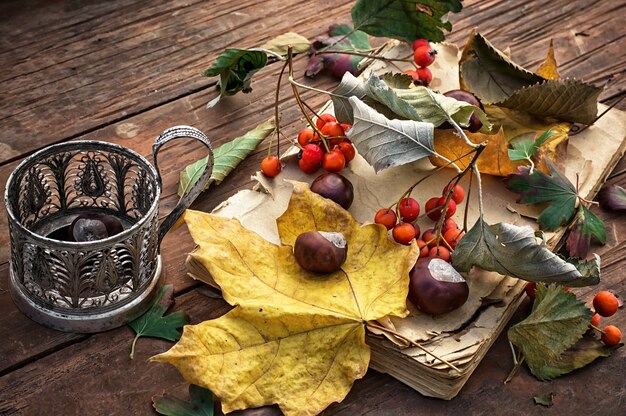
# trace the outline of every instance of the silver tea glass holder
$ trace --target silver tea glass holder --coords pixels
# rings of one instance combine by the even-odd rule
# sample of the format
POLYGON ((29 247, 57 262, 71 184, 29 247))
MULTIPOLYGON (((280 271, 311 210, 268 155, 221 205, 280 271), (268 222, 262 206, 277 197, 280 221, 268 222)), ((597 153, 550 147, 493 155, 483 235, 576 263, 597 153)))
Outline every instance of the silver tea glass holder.
POLYGON ((162 266, 159 248, 163 237, 206 186, 213 170, 213 154, 209 139, 200 131, 190 126, 176 126, 165 131, 157 137, 153 145, 154 167, 138 153, 119 145, 96 141, 74 141, 50 146, 26 158, 9 177, 5 193, 5 205, 7 209, 11 247, 9 290, 14 302, 23 313, 35 321, 49 327, 66 332, 91 333, 122 326, 146 312, 157 292, 162 266), (160 148, 170 141, 179 138, 194 138, 209 149, 208 164, 199 178, 162 222, 158 224, 159 203, 162 185, 157 159, 160 148), (57 237, 60 229, 67 228, 79 215, 96 214, 113 216, 123 224, 123 231, 104 239, 83 242, 65 241, 57 237))

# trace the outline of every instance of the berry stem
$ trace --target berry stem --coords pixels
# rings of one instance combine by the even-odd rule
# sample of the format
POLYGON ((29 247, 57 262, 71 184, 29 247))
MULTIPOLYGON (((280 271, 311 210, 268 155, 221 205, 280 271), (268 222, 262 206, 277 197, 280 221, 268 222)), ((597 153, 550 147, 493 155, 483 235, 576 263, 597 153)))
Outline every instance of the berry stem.
POLYGON ((411 62, 411 60, 404 58, 390 58, 378 55, 374 55, 370 54, 353 51, 345 50, 325 50, 316 52, 316 54, 331 54, 329 53, 342 54, 356 56, 372 59, 380 60, 386 62, 411 62))
MULTIPOLYGON (((291 56, 289 56, 289 59, 285 61, 280 73, 279 76, 275 93, 275 101, 274 105, 275 117, 275 130, 277 141, 277 156, 280 156, 280 126, 279 105, 279 101, 280 89, 283 75, 286 69, 290 63, 291 56)), ((270 144, 268 148, 268 158, 271 154, 271 138, 270 140, 270 144)))
POLYGON ((379 324, 375 321, 368 321, 366 325, 377 330, 394 336, 425 352, 426 354, 430 355, 436 359, 447 365, 451 368, 455 370, 460 373, 460 370, 454 365, 448 361, 436 355, 423 346, 419 343, 414 341, 406 336, 386 327, 379 324))

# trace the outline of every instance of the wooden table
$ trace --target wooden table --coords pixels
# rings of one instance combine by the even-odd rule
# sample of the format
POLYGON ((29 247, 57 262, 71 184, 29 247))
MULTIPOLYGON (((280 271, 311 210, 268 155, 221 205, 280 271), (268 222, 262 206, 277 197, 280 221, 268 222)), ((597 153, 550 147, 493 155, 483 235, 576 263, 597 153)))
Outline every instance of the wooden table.
MULTIPOLYGON (((253 93, 227 99, 210 111, 204 106, 215 94, 215 80, 199 76, 225 47, 253 47, 278 34, 294 30, 310 39, 322 34, 328 23, 348 22, 352 1, 239 0, 181 1, 12 0, 0 3, 0 187, 21 159, 48 145, 75 139, 95 139, 119 143, 148 156, 153 138, 167 127, 188 123, 206 132, 218 146, 273 115, 273 89, 279 67, 276 63, 256 76, 253 93)), ((147 358, 171 347, 171 343, 154 339, 139 339, 135 361, 128 358, 133 333, 129 326, 94 335, 62 333, 39 326, 15 309, 7 290, 9 247, 5 207, 0 215, 0 415, 152 415, 150 396, 166 392, 186 398, 187 385, 173 366, 145 362, 147 358)), ((508 385, 501 384, 512 365, 506 337, 502 335, 457 398, 449 402, 426 398, 388 376, 372 371, 359 381, 342 403, 331 405, 324 414, 360 415, 461 414, 525 415, 538 413, 619 415, 626 413, 626 348, 569 376, 542 384, 525 369, 508 385), (554 406, 550 409, 536 407, 531 397, 554 392, 554 406)), ((500 48, 510 47, 515 61, 534 69, 544 58, 549 42, 553 38, 561 74, 608 87, 601 96, 602 103, 613 103, 625 94, 626 29, 623 23, 626 1, 551 0, 526 2, 492 0, 467 2, 461 15, 453 16, 454 30, 448 39, 461 44, 475 25, 500 48)), ((176 286, 176 308, 185 310, 193 323, 219 316, 229 308, 223 301, 205 296, 200 285, 185 275, 183 261, 194 245, 184 227, 167 236, 162 247, 167 282, 176 286)), ((592 248, 603 257, 601 286, 575 290, 587 302, 598 289, 609 289, 626 297, 626 221, 625 216, 593 209, 607 224, 608 244, 592 248)), ((208 210, 250 183, 250 176, 268 150, 265 142, 225 182, 201 195, 194 208, 208 210)), ((178 199, 176 192, 179 169, 198 158, 203 150, 186 142, 164 150, 165 189, 161 212, 168 212, 178 199)), ((286 92, 280 99, 284 132, 294 136, 305 122, 286 92)), ((626 161, 623 157, 607 182, 626 184, 626 161)), ((329 90, 337 81, 323 77, 305 82, 329 90)), ((320 106, 328 97, 304 92, 304 96, 313 107, 320 106)), ((622 311, 610 320, 626 331, 626 314, 622 311)), ((277 414, 274 407, 245 414, 277 414)), ((295 72, 303 78, 304 59, 299 61, 295 72)), ((529 310, 526 303, 514 319, 519 320, 529 310)), ((625 100, 617 108, 626 109, 625 100)))

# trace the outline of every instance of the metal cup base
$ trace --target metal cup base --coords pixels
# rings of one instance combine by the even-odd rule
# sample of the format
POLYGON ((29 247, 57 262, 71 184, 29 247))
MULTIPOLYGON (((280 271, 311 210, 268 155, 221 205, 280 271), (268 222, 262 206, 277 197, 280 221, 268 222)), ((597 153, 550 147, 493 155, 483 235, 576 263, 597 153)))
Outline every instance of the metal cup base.
POLYGON ((145 313, 149 308, 158 288, 162 270, 162 258, 158 254, 155 273, 149 284, 141 294, 130 302, 107 312, 95 313, 88 314, 88 310, 80 310, 80 314, 62 313, 45 308, 36 303, 31 299, 10 268, 9 291, 16 306, 29 318, 38 323, 63 332, 86 333, 94 333, 119 327, 128 323, 145 313))

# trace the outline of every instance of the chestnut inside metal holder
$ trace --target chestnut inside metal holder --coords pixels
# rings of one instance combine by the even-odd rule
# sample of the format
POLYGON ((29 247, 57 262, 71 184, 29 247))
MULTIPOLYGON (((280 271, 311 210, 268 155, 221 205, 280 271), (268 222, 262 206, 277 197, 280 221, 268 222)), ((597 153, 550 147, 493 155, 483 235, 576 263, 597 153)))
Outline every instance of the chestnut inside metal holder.
POLYGON ((167 130, 157 137, 153 145, 154 167, 141 155, 120 145, 97 141, 72 141, 48 147, 25 159, 9 177, 5 193, 5 203, 8 213, 11 253, 9 290, 15 303, 21 311, 34 320, 53 329, 71 332, 94 333, 123 325, 146 312, 157 291, 162 268, 159 246, 164 236, 205 187, 212 173, 213 157, 210 141, 201 131, 189 126, 177 126, 167 130), (178 138, 193 138, 209 149, 208 163, 201 176, 159 226, 158 219, 161 179, 157 159, 160 148, 170 141, 178 138), (104 215, 114 217, 122 224, 122 231, 102 239, 80 242, 64 240, 58 237, 81 215, 104 215))

